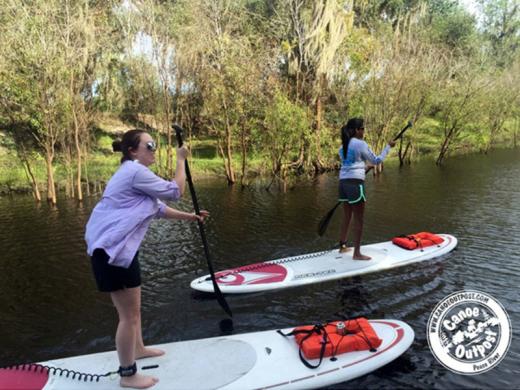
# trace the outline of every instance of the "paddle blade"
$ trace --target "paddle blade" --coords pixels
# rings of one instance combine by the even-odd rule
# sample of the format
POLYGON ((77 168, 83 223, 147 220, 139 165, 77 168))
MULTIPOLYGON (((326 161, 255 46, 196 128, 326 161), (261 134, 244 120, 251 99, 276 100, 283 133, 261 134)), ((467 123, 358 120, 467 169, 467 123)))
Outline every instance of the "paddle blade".
MULTIPOLYGON (((215 295, 218 302, 222 308, 229 316, 229 317, 233 317, 232 311, 220 289, 216 280, 212 266, 209 267, 211 268, 210 272, 213 286, 215 295)), ((231 324, 231 328, 232 326, 232 320, 230 318, 231 324)))
POLYGON ((402 136, 409 128, 413 126, 413 124, 410 120, 405 127, 400 131, 396 137, 394 137, 393 141, 397 141, 398 139, 402 137, 402 136))
POLYGON ((321 219, 318 225, 318 232, 319 236, 323 236, 325 233, 328 226, 337 207, 339 206, 340 202, 337 202, 335 206, 321 219))

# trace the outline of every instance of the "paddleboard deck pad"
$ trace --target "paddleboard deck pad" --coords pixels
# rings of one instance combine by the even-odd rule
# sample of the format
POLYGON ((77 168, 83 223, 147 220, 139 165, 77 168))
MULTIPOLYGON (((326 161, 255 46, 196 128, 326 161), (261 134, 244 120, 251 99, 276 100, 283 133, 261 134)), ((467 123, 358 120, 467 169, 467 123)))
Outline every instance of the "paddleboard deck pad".
MULTIPOLYGON (((159 382, 151 388, 155 390, 188 389, 298 389, 317 388, 347 381, 371 372, 387 364, 401 355, 409 348, 414 339, 414 332, 406 323, 396 320, 369 320, 370 324, 383 343, 374 351, 357 351, 336 355, 334 359, 324 358, 320 366, 314 370, 303 365, 299 357, 299 348, 293 337, 283 337, 275 330, 250 333, 157 345, 166 352, 163 356, 138 361, 138 372, 159 377, 159 382), (142 371, 139 367, 158 364, 158 368, 142 371)), ((72 379, 73 376, 59 375, 58 371, 72 370, 84 373, 104 373, 116 370, 119 365, 116 351, 112 351, 55 360, 39 363, 57 370, 53 375, 47 371, 32 371, 28 369, 0 369, 0 390, 26 389, 43 390, 120 390, 118 375, 102 377, 97 381, 72 379)), ((316 365, 319 359, 312 359, 308 361, 316 365)), ((281 330, 285 333, 291 332, 292 328, 281 330)))
MULTIPOLYGON (((381 271, 435 258, 447 254, 457 246, 457 240, 454 236, 447 234, 437 234, 444 239, 440 244, 413 250, 408 250, 395 245, 390 241, 362 246, 360 252, 373 258, 368 261, 352 259, 353 249, 346 253, 339 253, 339 249, 285 258, 243 266, 218 272, 215 275, 219 287, 222 293, 232 294, 249 293, 287 288, 350 277, 358 275, 381 271)), ((213 293, 214 291, 210 275, 206 275, 191 281, 191 287, 196 290, 213 293)))

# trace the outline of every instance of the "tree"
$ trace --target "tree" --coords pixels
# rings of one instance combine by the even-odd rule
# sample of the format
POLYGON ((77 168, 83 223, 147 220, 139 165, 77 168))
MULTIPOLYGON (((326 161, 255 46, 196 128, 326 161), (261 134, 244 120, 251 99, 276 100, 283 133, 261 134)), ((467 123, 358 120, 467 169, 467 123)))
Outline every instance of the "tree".
POLYGON ((481 96, 482 101, 481 105, 480 116, 482 144, 482 149, 486 154, 491 149, 500 135, 504 130, 506 121, 514 116, 514 110, 517 105, 520 98, 520 83, 518 67, 510 69, 491 75, 487 75, 487 85, 489 85, 481 96), (488 96, 493 96, 492 100, 488 96))
POLYGON ((442 165, 452 145, 457 141, 458 137, 465 128, 470 128, 474 125, 473 118, 479 114, 478 96, 489 86, 489 81, 481 78, 475 70, 474 65, 469 62, 453 61, 447 71, 446 78, 442 86, 444 93, 437 96, 435 103, 438 110, 437 117, 440 123, 442 139, 436 161, 436 165, 442 165))
MULTIPOLYGON (((286 0, 279 5, 289 10, 287 16, 290 20, 290 28, 287 32, 288 37, 285 42, 287 57, 286 63, 288 76, 294 76, 296 101, 302 100, 307 104, 314 107, 315 114, 313 126, 315 135, 316 155, 313 162, 316 172, 320 172, 324 166, 321 149, 320 130, 322 126, 323 106, 323 95, 327 89, 328 83, 333 77, 338 68, 334 66, 337 60, 336 55, 339 48, 347 37, 352 26, 353 18, 353 0, 322 0, 318 1, 296 0, 286 0)), ((304 156, 309 146, 304 144, 299 159, 299 165, 304 164, 304 156)))
POLYGON ((225 173, 228 183, 233 185, 237 180, 233 152, 237 147, 242 155, 242 178, 245 174, 245 155, 249 149, 251 125, 256 121, 255 116, 258 111, 254 106, 263 99, 258 98, 265 80, 261 67, 265 58, 261 43, 253 33, 248 36, 244 33, 251 30, 251 22, 245 11, 245 1, 219 0, 221 1, 198 0, 186 4, 188 17, 197 18, 199 24, 186 26, 179 35, 181 54, 192 59, 191 70, 183 72, 185 78, 193 81, 191 88, 199 93, 202 100, 201 121, 210 134, 216 137, 218 151, 223 160, 225 173))
POLYGON ((290 168, 295 168, 298 164, 299 152, 309 133, 311 131, 309 114, 305 106, 294 103, 285 95, 281 91, 276 91, 274 95, 272 104, 268 106, 265 116, 265 132, 262 138, 264 143, 268 146, 268 154, 270 159, 271 171, 273 179, 279 178, 285 188, 287 180, 287 175, 290 168))
POLYGON ((28 111, 35 130, 33 134, 45 157, 47 176, 47 199, 52 203, 56 204, 56 193, 53 162, 55 157, 57 143, 67 121, 67 109, 66 105, 69 74, 64 55, 62 36, 61 21, 64 17, 63 9, 57 1, 44 2, 39 0, 30 6, 11 1, 4 10, 5 21, 2 32, 4 42, 2 54, 6 56, 8 66, 15 70, 16 74, 17 89, 27 91, 22 102, 16 100, 20 95, 11 94, 8 98, 10 102, 9 106, 14 107, 17 112, 11 114, 16 116, 28 111))
POLYGON ((520 3, 516 0, 478 0, 485 37, 489 40, 491 48, 491 54, 499 67, 506 67, 512 63, 518 56, 518 50, 520 46, 520 3))

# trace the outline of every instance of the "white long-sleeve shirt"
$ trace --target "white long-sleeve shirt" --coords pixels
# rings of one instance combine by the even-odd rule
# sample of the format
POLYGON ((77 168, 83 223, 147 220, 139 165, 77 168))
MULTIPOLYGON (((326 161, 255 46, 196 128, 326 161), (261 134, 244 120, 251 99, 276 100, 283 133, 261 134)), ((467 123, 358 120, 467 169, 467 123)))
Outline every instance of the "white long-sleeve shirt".
POLYGON ((386 145, 381 154, 378 156, 372 151, 366 142, 357 138, 352 138, 349 142, 346 159, 343 155, 343 146, 339 150, 339 155, 342 162, 339 177, 341 179, 359 179, 364 180, 365 178, 366 161, 367 161, 375 165, 380 164, 386 157, 390 150, 390 145, 386 145))

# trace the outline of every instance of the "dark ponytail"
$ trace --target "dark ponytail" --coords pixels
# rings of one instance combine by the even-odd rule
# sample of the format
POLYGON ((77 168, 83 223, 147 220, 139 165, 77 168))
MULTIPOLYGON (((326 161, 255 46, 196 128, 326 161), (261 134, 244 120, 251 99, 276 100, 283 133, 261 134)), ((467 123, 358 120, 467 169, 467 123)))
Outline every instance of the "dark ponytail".
POLYGON ((136 150, 138 147, 141 139, 141 135, 146 131, 138 129, 134 129, 128 131, 123 134, 122 140, 117 140, 113 141, 112 146, 114 152, 122 152, 123 155, 121 159, 121 163, 122 163, 128 160, 132 160, 130 153, 130 149, 136 150))
POLYGON ((361 118, 351 118, 341 129, 341 135, 343 151, 343 158, 346 158, 348 149, 349 142, 354 136, 357 129, 364 127, 364 120, 361 118))

